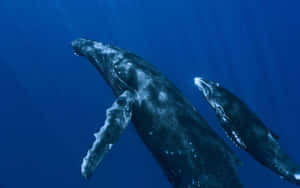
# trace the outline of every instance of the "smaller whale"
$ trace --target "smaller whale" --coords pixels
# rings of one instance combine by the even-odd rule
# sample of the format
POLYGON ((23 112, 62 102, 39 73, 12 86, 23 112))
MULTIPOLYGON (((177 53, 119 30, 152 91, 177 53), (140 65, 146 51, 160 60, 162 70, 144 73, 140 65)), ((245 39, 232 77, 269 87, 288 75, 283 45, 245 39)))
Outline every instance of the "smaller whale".
POLYGON ((214 110, 221 125, 224 129, 228 137, 234 142, 236 146, 245 150, 263 165, 275 172, 281 177, 299 186, 300 186, 300 168, 290 159, 288 155, 283 152, 278 142, 279 137, 271 130, 267 128, 261 120, 250 110, 248 106, 232 93, 223 87, 218 83, 206 80, 197 76, 194 80, 195 84, 202 93, 210 105, 214 110))

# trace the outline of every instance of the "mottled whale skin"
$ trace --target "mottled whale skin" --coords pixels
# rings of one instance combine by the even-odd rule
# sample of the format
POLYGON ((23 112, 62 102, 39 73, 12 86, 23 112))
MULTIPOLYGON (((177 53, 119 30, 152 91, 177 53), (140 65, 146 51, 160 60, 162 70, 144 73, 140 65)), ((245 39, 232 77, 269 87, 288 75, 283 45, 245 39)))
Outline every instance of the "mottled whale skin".
POLYGON ((194 81, 196 85, 203 94, 208 102, 215 111, 221 125, 224 129, 230 139, 239 147, 244 149, 258 161, 262 164, 278 174, 281 177, 300 186, 300 168, 290 159, 288 155, 283 152, 278 142, 279 137, 273 133, 273 131, 267 128, 264 124, 249 108, 246 104, 245 104, 237 97, 218 83, 206 80, 197 76, 194 81))
POLYGON ((190 103, 172 83, 161 73, 141 58, 125 50, 98 42, 86 39, 78 39, 71 42, 76 55, 84 56, 95 66, 112 89, 117 98, 123 102, 115 102, 112 108, 109 109, 107 115, 109 117, 104 126, 96 135, 96 140, 83 162, 82 168, 82 172, 85 177, 89 177, 103 158, 104 153, 108 151, 111 147, 110 141, 114 142, 117 139, 111 137, 115 130, 119 134, 125 126, 120 126, 111 131, 110 127, 115 125, 123 125, 127 123, 128 118, 130 118, 138 134, 159 164, 171 184, 176 188, 190 188, 194 187, 211 188, 242 188, 237 172, 238 161, 230 149, 224 142, 210 127, 190 103), (112 120, 116 113, 123 114, 119 120, 112 120), (126 97, 129 93, 130 99, 126 102, 126 97), (127 106, 125 111, 123 106, 127 106))

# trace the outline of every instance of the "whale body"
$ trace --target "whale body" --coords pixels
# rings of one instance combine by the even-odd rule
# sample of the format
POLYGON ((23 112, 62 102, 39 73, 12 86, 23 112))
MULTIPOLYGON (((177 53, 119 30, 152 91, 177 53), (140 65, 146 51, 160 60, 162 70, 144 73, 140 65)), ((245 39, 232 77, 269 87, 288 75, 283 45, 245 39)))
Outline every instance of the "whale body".
POLYGON ((279 138, 271 129, 267 128, 264 124, 249 107, 236 96, 228 90, 221 86, 219 83, 207 80, 203 78, 196 77, 194 81, 196 85, 202 93, 210 105, 214 110, 220 123, 228 137, 234 142, 236 146, 245 150, 259 162, 279 175, 280 177, 285 179, 300 186, 300 169, 281 148, 278 141, 279 138))
POLYGON ((77 55, 86 57, 97 69, 112 89, 117 99, 112 106, 107 111, 107 117, 104 124, 95 135, 96 139, 83 161, 82 166, 82 175, 87 178, 91 176, 105 155, 111 148, 131 120, 137 132, 160 166, 170 183, 176 188, 190 188, 194 187, 213 188, 239 188, 243 187, 237 174, 238 160, 230 149, 218 135, 211 128, 193 106, 169 80, 164 75, 151 65, 141 58, 134 54, 122 49, 91 40, 85 39, 72 40, 72 47, 77 55))

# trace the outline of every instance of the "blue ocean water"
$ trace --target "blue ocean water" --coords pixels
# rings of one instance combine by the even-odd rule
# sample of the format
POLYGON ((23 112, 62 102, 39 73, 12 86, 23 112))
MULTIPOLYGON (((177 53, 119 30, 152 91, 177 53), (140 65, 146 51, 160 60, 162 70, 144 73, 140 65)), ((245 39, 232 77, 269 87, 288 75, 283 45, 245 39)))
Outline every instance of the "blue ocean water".
MULTIPOLYGON (((202 1, 156 0, 149 1, 127 0, 93 0, 87 1, 69 0, 61 1, 57 0, 47 1, 30 0, 24 1, 0 0, 0 153, 0 187, 11 188, 28 187, 35 188, 70 187, 75 188, 92 187, 117 188, 123 187, 164 188, 171 187, 149 152, 145 147, 132 126, 125 132, 89 181, 84 180, 80 173, 81 160, 94 139, 93 135, 105 121, 105 110, 115 101, 112 92, 93 66, 85 59, 74 56, 70 44, 71 40, 81 37, 93 39, 125 48, 143 57, 164 73, 191 101, 214 129, 223 137, 225 136, 216 119, 215 115, 193 83, 193 77, 200 76, 219 82, 244 100, 272 130, 280 136, 280 142, 285 151, 300 165, 299 137, 300 91, 299 81, 300 69, 300 37, 299 0, 283 1, 276 0, 270 1, 253 0, 249 1, 219 0, 202 1)), ((240 172, 242 181, 246 188, 254 187, 291 188, 296 186, 282 180, 276 175, 253 160, 246 152, 233 148, 243 163, 240 172)), ((228 145, 233 146, 227 139, 228 145)))

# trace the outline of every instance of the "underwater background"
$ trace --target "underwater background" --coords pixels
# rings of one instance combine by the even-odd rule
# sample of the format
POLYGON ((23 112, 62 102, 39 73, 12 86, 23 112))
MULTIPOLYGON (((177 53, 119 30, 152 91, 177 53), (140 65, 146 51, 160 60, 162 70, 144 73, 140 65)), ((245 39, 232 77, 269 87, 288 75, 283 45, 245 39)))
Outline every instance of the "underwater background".
MULTIPOLYGON (((62 1, 56 0, 47 1, 35 0, 18 1, 14 0, 0 0, 0 188, 18 188, 22 187, 39 188, 67 187, 78 188, 93 187, 114 188, 128 187, 135 188, 172 188, 161 170, 134 130, 133 126, 126 130, 112 150, 105 158, 91 179, 87 181, 80 174, 81 161, 94 140, 93 134, 103 125, 106 109, 110 107, 114 100, 113 93, 94 67, 85 59, 74 56, 70 43, 74 39, 81 37, 92 39, 115 45, 131 51, 144 58, 165 74, 197 108, 210 125, 224 138, 224 133, 218 123, 214 113, 193 83, 193 77, 198 76, 219 82, 246 102, 268 127, 280 136, 280 144, 293 160, 300 164, 299 136, 300 96, 299 78, 300 74, 300 11, 300 1, 296 0, 283 1, 255 0, 238 1, 234 0, 153 0, 149 1, 129 0, 91 0, 87 1, 69 0, 62 1)), ((246 152, 237 149, 226 139, 243 163, 239 170, 242 182, 245 188, 253 187, 292 188, 296 186, 282 179, 255 161, 246 152)))

